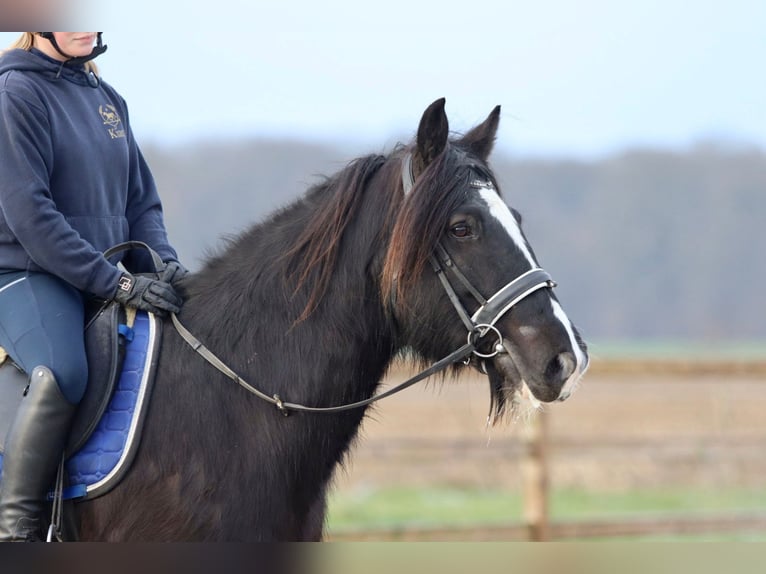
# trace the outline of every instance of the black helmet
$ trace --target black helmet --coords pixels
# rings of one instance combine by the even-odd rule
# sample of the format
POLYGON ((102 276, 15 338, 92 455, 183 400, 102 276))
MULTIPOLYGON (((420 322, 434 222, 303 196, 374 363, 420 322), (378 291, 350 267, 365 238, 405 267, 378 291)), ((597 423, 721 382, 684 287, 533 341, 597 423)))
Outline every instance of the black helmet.
POLYGON ((102 32, 97 32, 97 44, 88 56, 74 57, 64 52, 58 45, 53 32, 37 32, 38 35, 50 41, 54 48, 63 56, 67 59, 67 63, 82 64, 95 58, 103 53, 107 50, 107 46, 102 44, 102 32))

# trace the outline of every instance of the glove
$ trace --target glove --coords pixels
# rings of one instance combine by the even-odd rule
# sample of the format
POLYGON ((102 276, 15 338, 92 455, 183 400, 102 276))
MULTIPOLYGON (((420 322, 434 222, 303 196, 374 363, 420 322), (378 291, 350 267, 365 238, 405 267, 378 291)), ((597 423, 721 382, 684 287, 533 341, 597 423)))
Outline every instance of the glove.
POLYGON ((174 285, 185 276, 188 274, 188 271, 179 261, 171 260, 166 263, 164 268, 160 273, 159 280, 174 285))
POLYGON ((125 272, 120 278, 114 300, 126 306, 144 310, 162 316, 168 313, 178 313, 183 302, 171 285, 172 284, 142 276, 134 276, 125 272))

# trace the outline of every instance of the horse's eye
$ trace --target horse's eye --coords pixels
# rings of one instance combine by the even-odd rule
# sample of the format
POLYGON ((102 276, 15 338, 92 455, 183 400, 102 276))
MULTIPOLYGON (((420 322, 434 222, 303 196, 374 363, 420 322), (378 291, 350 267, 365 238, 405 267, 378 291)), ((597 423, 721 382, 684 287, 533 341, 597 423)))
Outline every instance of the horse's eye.
POLYGON ((466 222, 461 222, 451 227, 450 231, 453 236, 457 238, 463 238, 470 237, 473 233, 471 228, 466 222))

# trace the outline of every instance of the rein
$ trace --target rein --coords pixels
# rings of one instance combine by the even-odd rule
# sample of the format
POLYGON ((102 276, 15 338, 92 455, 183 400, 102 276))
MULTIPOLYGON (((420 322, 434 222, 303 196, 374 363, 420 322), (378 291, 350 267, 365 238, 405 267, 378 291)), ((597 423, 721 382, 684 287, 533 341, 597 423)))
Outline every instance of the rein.
MULTIPOLYGON (((292 411, 311 413, 337 413, 363 407, 393 395, 439 372, 460 361, 468 363, 472 354, 486 360, 504 352, 503 337, 494 324, 516 304, 536 290, 543 288, 552 288, 556 285, 549 274, 541 268, 533 268, 504 286, 488 299, 483 297, 459 269, 441 244, 437 243, 436 252, 430 259, 432 267, 468 333, 466 343, 428 368, 390 389, 364 400, 332 407, 314 407, 285 401, 277 394, 270 396, 256 388, 228 366, 190 332, 180 321, 176 314, 171 314, 172 323, 183 340, 210 365, 255 396, 275 406, 285 417, 292 411), (448 270, 481 306, 472 316, 468 313, 447 276, 448 270), (491 332, 498 338, 491 353, 480 353, 476 347, 477 341, 491 332)), ((155 252, 145 244, 138 242, 129 242, 113 247, 104 254, 108 256, 132 248, 149 250, 158 273, 163 264, 155 252)), ((405 198, 409 195, 415 184, 412 168, 412 155, 408 153, 402 161, 402 182, 405 198)), ((471 185, 475 187, 492 187, 491 182, 475 181, 471 185)))
POLYGON ((397 393, 467 357, 476 350, 473 343, 469 342, 423 371, 411 378, 388 390, 365 400, 332 407, 312 407, 284 401, 277 394, 270 396, 259 390, 245 380, 223 362, 188 331, 181 323, 175 314, 171 314, 171 319, 178 332, 185 341, 212 366, 248 391, 261 399, 274 405, 283 415, 288 416, 290 411, 314 413, 336 413, 363 407, 397 393))
MULTIPOLYGON (((313 413, 336 413, 363 407, 395 394, 446 368, 455 363, 467 359, 475 350, 474 342, 469 338, 467 343, 420 373, 384 392, 362 401, 331 407, 313 407, 290 402, 284 401, 276 394, 271 396, 261 391, 243 378, 218 357, 192 334, 181 322, 176 314, 171 314, 171 320, 178 333, 187 344, 207 362, 227 377, 257 397, 275 406, 284 416, 288 416, 291 411, 313 413)), ((158 254, 145 243, 137 241, 130 241, 116 245, 103 253, 106 258, 131 249, 139 249, 147 251, 151 257, 157 273, 161 272, 164 264, 158 254)))

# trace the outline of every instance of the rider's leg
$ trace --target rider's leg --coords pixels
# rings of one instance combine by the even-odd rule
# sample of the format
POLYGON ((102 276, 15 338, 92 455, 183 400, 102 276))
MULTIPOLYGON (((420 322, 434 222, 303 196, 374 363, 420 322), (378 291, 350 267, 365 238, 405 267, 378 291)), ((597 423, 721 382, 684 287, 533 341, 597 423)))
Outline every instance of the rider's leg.
POLYGON ((44 498, 53 481, 64 448, 76 405, 82 397, 87 383, 87 366, 83 334, 84 313, 82 297, 78 291, 56 278, 46 274, 22 274, 17 280, 6 276, 0 276, 0 344, 30 376, 30 383, 17 414, 6 438, 2 473, 0 477, 0 540, 38 540, 41 534, 39 517, 44 507, 44 498))

